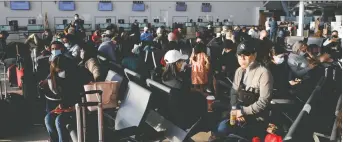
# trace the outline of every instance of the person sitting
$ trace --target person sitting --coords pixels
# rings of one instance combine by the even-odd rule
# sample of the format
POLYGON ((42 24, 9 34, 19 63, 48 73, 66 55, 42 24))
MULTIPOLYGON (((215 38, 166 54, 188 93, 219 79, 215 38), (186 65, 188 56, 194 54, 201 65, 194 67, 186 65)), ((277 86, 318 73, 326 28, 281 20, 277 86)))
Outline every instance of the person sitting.
POLYGON ((224 48, 221 55, 220 54, 219 59, 216 67, 214 82, 214 87, 216 94, 218 96, 220 85, 216 82, 221 81, 227 85, 224 86, 228 87, 232 86, 231 85, 230 81, 225 78, 227 77, 231 80, 233 80, 235 72, 239 66, 236 55, 235 51, 235 47, 234 43, 230 40, 225 40, 223 44, 223 48, 224 48))
POLYGON ((341 59, 342 57, 342 49, 341 38, 338 37, 338 31, 332 31, 331 37, 326 40, 323 44, 324 48, 324 52, 330 54, 332 57, 333 58, 337 60, 337 59, 341 59))
POLYGON ((100 45, 98 49, 99 53, 102 55, 103 55, 108 58, 108 59, 112 61, 116 61, 117 60, 115 50, 116 46, 115 42, 111 40, 113 36, 112 32, 110 30, 106 30, 104 34, 101 36, 103 37, 102 40, 103 41, 100 45))
POLYGON ((99 47, 99 46, 101 43, 102 42, 101 39, 100 31, 98 30, 94 31, 94 33, 92 35, 91 39, 92 41, 95 45, 95 47, 99 47))
POLYGON ((69 34, 68 34, 62 38, 62 40, 66 49, 67 49, 67 52, 74 57, 74 59, 78 60, 76 61, 80 60, 80 47, 77 43, 76 39, 73 38, 75 37, 69 34))
POLYGON ((74 105, 80 101, 78 94, 83 91, 83 84, 78 82, 80 77, 76 71, 77 65, 73 63, 70 59, 62 55, 59 55, 55 57, 50 66, 50 77, 48 80, 48 85, 51 91, 54 95, 52 96, 58 96, 61 100, 56 108, 50 112, 45 116, 45 125, 49 134, 50 140, 52 142, 64 142, 69 141, 70 137, 68 130, 66 128, 66 124, 75 124, 75 118, 74 105))
POLYGON ((162 83, 167 86, 173 89, 173 93, 171 96, 169 105, 171 110, 170 109, 171 120, 174 124, 178 126, 182 129, 186 129, 191 127, 196 121, 206 113, 207 109, 206 98, 200 93, 191 91, 191 81, 189 75, 190 75, 188 71, 186 60, 188 60, 188 55, 181 54, 178 50, 170 50, 165 54, 164 59, 166 63, 166 67, 162 75, 162 83), (192 102, 192 105, 189 105, 189 102, 192 102))
POLYGON ((101 75, 101 71, 100 66, 98 62, 96 56, 97 56, 96 52, 97 53, 96 49, 91 47, 87 45, 84 45, 82 49, 81 47, 80 53, 81 61, 79 64, 79 67, 83 67, 87 69, 91 74, 93 78, 92 79, 92 80, 97 81, 103 81, 104 79, 104 75, 101 75))
POLYGON ((230 103, 233 109, 229 110, 230 114, 235 114, 235 117, 231 119, 226 119, 220 123, 217 129, 213 131, 212 135, 209 140, 210 141, 218 140, 218 138, 224 137, 230 134, 237 134, 248 139, 258 136, 259 137, 264 135, 266 129, 268 124, 266 121, 269 113, 268 113, 267 109, 270 103, 272 97, 273 83, 274 81, 272 75, 267 68, 263 67, 260 63, 256 62, 256 49, 258 45, 252 40, 244 41, 238 45, 236 54, 240 66, 236 71, 231 92, 231 96, 230 103))
POLYGON ((295 43, 292 48, 292 52, 289 55, 288 61, 287 62, 292 72, 295 76, 297 78, 301 78, 305 76, 308 72, 309 71, 314 68, 314 65, 309 63, 308 59, 305 56, 307 55, 305 54, 312 55, 308 53, 307 46, 303 41, 299 41, 295 43))
MULTIPOLYGON (((284 48, 283 48, 280 46, 274 46, 271 50, 271 63, 269 67, 270 71, 271 72, 274 79, 274 80, 278 80, 273 83, 274 89, 275 90, 276 90, 278 96, 282 96, 287 95, 288 90, 289 86, 289 68, 287 62, 287 56, 286 56, 284 48)), ((294 80, 294 82, 299 83, 298 80, 294 80)))

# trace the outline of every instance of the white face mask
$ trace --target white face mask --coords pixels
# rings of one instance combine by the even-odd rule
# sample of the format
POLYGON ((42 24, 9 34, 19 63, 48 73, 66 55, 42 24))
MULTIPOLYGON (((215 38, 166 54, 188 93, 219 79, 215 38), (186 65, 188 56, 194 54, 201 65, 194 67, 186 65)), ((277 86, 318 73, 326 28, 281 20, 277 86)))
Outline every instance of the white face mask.
POLYGON ((65 78, 65 71, 62 71, 58 73, 58 76, 61 78, 65 78))
POLYGON ((273 57, 273 58, 275 62, 275 64, 282 64, 284 61, 284 57, 274 56, 273 57))
POLYGON ((302 56, 304 56, 306 53, 302 51, 300 51, 299 55, 302 56))
POLYGON ((66 48, 70 48, 70 44, 69 43, 65 43, 64 45, 66 48))
POLYGON ((181 69, 181 71, 184 71, 186 68, 188 64, 185 62, 183 62, 181 69))

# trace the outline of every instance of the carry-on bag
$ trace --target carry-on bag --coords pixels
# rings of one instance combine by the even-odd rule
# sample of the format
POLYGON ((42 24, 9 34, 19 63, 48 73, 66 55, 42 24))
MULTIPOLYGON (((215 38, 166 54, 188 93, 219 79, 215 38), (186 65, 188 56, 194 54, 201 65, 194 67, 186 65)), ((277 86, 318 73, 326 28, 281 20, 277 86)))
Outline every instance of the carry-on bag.
MULTIPOLYGON (((90 94, 86 94, 86 101, 89 102, 102 102, 102 108, 105 109, 116 108, 118 105, 117 97, 120 86, 120 82, 116 81, 105 81, 103 82, 96 82, 90 83, 84 86, 85 91, 100 90, 102 91, 102 100, 100 101, 99 95, 90 94)), ((96 111, 98 107, 94 106, 89 106, 88 109, 90 111, 96 111)))
POLYGON ((86 107, 96 106, 97 108, 98 114, 97 112, 98 120, 98 142, 102 142, 104 141, 103 126, 103 114, 102 101, 101 103, 102 97, 102 91, 100 90, 93 90, 91 91, 87 91, 83 93, 81 93, 82 102, 75 105, 76 112, 77 126, 77 138, 78 142, 86 142, 87 140, 86 133, 87 135, 86 126, 86 107), (91 94, 95 95, 99 98, 100 102, 87 102, 85 97, 87 94, 91 94))

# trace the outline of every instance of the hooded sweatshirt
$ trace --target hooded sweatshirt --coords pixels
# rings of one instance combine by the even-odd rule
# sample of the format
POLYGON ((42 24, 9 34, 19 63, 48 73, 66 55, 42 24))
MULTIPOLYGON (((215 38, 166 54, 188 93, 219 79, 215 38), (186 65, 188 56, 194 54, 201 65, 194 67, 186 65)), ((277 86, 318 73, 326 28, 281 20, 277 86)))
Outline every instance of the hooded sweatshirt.
POLYGON ((288 64, 291 70, 297 77, 301 77, 305 75, 311 68, 309 67, 309 63, 307 59, 303 56, 299 55, 300 51, 301 43, 298 43, 298 42, 294 44, 292 49, 292 53, 289 54, 288 60, 288 64))

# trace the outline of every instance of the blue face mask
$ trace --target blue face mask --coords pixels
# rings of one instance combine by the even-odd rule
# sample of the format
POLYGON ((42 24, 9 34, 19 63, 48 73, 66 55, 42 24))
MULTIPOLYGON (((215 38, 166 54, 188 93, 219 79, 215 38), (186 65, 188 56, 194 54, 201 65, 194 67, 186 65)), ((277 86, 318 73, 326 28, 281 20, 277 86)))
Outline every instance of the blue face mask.
POLYGON ((52 55, 57 56, 63 53, 61 53, 61 50, 60 50, 53 50, 51 51, 52 55))

